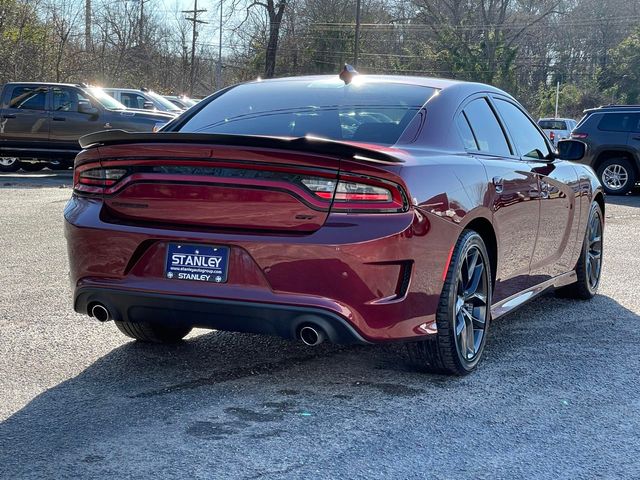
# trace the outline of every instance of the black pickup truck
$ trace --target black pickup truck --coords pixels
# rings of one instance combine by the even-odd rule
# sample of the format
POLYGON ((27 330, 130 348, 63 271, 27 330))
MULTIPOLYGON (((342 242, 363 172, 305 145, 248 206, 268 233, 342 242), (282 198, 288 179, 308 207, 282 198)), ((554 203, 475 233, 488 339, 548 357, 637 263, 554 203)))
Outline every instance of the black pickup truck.
POLYGON ((128 109, 99 88, 79 84, 39 83, 23 82, 25 83, 8 83, 3 86, 1 95, 0 124, 0 171, 38 170, 46 166, 57 168, 66 168, 72 165, 74 157, 81 150, 78 140, 81 136, 103 130, 117 129, 135 132, 151 132, 154 128, 170 121, 175 117, 171 114, 128 109))

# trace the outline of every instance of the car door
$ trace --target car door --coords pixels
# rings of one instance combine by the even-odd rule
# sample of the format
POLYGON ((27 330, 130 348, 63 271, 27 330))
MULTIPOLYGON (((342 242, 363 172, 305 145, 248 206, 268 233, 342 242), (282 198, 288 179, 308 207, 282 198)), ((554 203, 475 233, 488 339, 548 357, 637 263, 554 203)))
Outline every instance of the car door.
POLYGON ((3 107, 0 120, 0 130, 3 147, 18 152, 22 150, 31 152, 41 150, 46 153, 48 147, 50 119, 46 108, 48 87, 29 84, 8 86, 5 90, 5 96, 3 100, 3 107))
POLYGON ((538 283, 571 270, 575 243, 578 230, 576 210, 580 208, 576 198, 580 193, 579 184, 576 170, 570 162, 555 160, 550 146, 544 135, 526 113, 512 100, 504 97, 494 96, 493 100, 497 111, 508 131, 513 145, 523 161, 531 166, 531 171, 537 178, 540 188, 539 196, 540 202, 540 219, 536 242, 530 265, 530 274, 533 282, 538 283))
POLYGON ((79 89, 71 87, 54 86, 50 88, 51 100, 51 115, 50 138, 51 147, 64 154, 72 154, 80 149, 78 139, 84 135, 105 129, 105 125, 101 118, 101 109, 92 114, 80 112, 79 108, 80 102, 99 108, 94 102, 79 89))
POLYGON ((533 172, 534 164, 521 161, 511 146, 488 98, 484 96, 470 100, 463 108, 457 122, 466 121, 473 135, 473 142, 466 147, 468 151, 481 160, 486 170, 490 185, 487 202, 493 213, 493 223, 499 247, 498 252, 494 301, 498 302, 532 286, 529 276, 530 261, 534 250, 539 220, 538 184, 537 175, 533 172))

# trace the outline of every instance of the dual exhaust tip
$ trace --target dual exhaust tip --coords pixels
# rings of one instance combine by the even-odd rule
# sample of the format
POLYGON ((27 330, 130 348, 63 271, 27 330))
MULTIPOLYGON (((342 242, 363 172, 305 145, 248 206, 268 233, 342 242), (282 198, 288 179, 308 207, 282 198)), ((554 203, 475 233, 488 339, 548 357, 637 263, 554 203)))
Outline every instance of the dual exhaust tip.
MULTIPOLYGON (((326 340, 326 333, 320 328, 313 325, 304 325, 300 330, 298 335, 300 339, 305 345, 312 346, 317 346, 326 340)), ((90 309, 90 315, 100 322, 105 322, 111 320, 113 318, 108 308, 104 305, 100 303, 94 303, 90 309)))
POLYGON ((302 342, 306 345, 311 346, 316 346, 322 343, 326 339, 326 335, 324 331, 318 327, 311 325, 305 325, 300 329, 299 333, 299 337, 302 342))
POLYGON ((102 304, 96 302, 90 309, 90 315, 96 319, 101 322, 105 322, 111 320, 112 316, 107 307, 102 304))

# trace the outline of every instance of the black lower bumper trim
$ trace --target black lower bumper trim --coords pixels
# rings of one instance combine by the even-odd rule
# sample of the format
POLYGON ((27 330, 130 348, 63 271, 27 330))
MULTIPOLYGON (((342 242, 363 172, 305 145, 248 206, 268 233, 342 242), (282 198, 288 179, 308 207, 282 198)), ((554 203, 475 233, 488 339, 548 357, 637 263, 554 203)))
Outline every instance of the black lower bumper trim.
POLYGON ((137 322, 152 322, 172 324, 182 324, 219 330, 275 335, 287 338, 297 338, 298 331, 303 325, 313 324, 323 329, 331 343, 348 344, 369 344, 344 318, 337 314, 323 309, 273 304, 237 301, 137 292, 116 289, 87 287, 76 290, 74 310, 85 315, 96 302, 106 306, 114 320, 137 322))

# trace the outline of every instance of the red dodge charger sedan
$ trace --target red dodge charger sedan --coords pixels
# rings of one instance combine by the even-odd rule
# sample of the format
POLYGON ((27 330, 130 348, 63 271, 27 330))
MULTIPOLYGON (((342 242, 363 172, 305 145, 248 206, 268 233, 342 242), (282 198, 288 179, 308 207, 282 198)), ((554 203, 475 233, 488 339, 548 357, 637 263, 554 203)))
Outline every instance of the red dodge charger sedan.
POLYGON ((483 352, 490 322, 549 289, 580 299, 592 298, 598 287, 602 263, 604 199, 601 187, 591 168, 566 161, 581 159, 586 146, 578 141, 562 141, 557 152, 522 107, 507 93, 487 85, 438 79, 394 76, 344 75, 288 78, 245 83, 217 92, 154 134, 100 132, 81 138, 83 150, 75 160, 74 193, 64 212, 75 310, 101 321, 113 320, 124 334, 141 341, 170 342, 180 341, 194 327, 280 335, 314 345, 326 340, 338 343, 405 342, 412 360, 434 371, 463 375, 474 370, 483 352))

